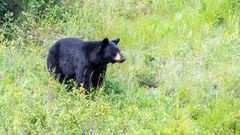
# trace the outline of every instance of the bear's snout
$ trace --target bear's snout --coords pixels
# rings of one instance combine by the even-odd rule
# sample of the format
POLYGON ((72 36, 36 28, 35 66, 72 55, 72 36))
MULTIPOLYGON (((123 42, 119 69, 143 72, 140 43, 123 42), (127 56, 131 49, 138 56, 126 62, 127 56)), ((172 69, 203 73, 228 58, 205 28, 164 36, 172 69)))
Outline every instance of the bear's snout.
POLYGON ((122 63, 126 60, 125 57, 124 57, 119 53, 118 52, 114 59, 116 62, 122 63))
POLYGON ((122 63, 126 60, 125 57, 122 56, 121 61, 120 59, 120 63, 122 63))

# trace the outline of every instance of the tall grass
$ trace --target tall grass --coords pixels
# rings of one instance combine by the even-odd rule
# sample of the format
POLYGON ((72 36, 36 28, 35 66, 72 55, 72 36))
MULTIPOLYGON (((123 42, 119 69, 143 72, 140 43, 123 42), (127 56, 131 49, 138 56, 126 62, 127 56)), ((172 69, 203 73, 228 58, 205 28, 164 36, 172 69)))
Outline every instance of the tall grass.
MULTIPOLYGON (((165 0, 116 1, 108 0, 104 1, 96 0, 83 1, 74 0, 70 1, 63 1, 63 4, 50 7, 44 15, 39 16, 29 11, 23 12, 13 24, 11 20, 7 21, 1 26, 0 35, 0 134, 126 134, 240 134, 240 128, 240 38, 240 4, 238 0, 191 0, 183 1, 165 0), (110 65, 109 64, 104 87, 92 93, 92 100, 86 100, 85 95, 81 95, 77 90, 73 92, 67 92, 64 86, 53 80, 46 69, 46 56, 49 48, 56 40, 64 37, 78 37, 88 40, 98 40, 108 37, 112 39, 117 37, 121 39, 119 46, 127 59, 126 63, 110 65)), ((11 19, 11 14, 7 14, 9 19, 11 19)))

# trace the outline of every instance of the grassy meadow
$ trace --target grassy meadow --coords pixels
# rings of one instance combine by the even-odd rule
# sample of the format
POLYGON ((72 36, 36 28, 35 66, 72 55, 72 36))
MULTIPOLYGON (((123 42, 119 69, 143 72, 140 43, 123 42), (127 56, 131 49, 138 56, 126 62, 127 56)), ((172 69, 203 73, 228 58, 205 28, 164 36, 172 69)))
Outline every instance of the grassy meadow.
POLYGON ((90 0, 86 1, 78 0, 63 0, 61 4, 53 4, 42 10, 34 10, 35 6, 22 12, 17 19, 13 20, 13 14, 9 12, 5 14, 4 21, 0 27, 0 134, 86 134, 97 135, 116 134, 125 135, 139 134, 143 135, 154 134, 182 135, 195 134, 212 134, 231 135, 240 134, 240 0, 234 0, 127 0, 123 1, 105 0, 90 0), (78 37, 87 40, 100 40, 106 37, 113 39, 119 37, 121 40, 119 46, 127 60, 122 64, 109 64, 104 87, 91 93, 91 99, 87 99, 77 90, 67 93, 65 86, 52 79, 46 67, 46 58, 49 48, 55 41, 65 37, 78 37))

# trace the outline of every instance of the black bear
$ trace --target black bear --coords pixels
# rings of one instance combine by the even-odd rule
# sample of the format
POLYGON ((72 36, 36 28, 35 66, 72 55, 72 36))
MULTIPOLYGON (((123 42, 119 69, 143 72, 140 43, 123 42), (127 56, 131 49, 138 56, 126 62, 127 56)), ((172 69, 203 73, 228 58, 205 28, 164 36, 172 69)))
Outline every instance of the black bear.
POLYGON ((51 74, 53 74, 55 79, 59 79, 59 83, 64 83, 68 82, 68 80, 72 79, 76 81, 78 88, 82 83, 87 93, 89 93, 91 86, 95 88, 102 85, 103 80, 106 72, 108 63, 113 63, 117 62, 121 63, 125 61, 125 59, 122 55, 117 45, 121 39, 118 38, 114 40, 110 40, 106 38, 100 41, 84 41, 78 38, 63 38, 54 43, 52 47, 50 48, 49 53, 47 59, 47 66, 51 74))

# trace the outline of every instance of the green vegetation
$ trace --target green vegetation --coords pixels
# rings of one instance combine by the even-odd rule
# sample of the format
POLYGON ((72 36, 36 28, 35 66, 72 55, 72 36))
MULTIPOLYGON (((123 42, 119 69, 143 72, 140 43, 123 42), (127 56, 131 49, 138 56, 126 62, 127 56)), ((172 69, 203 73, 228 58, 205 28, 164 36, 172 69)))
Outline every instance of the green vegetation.
POLYGON ((182 1, 172 0, 146 0, 120 1, 108 0, 104 1, 96 0, 83 1, 77 0, 66 1, 30 0, 27 4, 20 0, 16 2, 20 10, 15 14, 15 10, 8 6, 7 0, 0 2, 1 21, 0 25, 0 134, 123 134, 240 134, 240 0, 186 0, 182 1), (92 98, 88 100, 76 90, 68 93, 64 87, 51 78, 46 67, 46 57, 49 47, 58 39, 65 37, 80 37, 86 39, 97 40, 106 37, 112 38, 121 37, 120 47, 127 60, 124 64, 109 65, 104 87, 92 93, 92 98))

